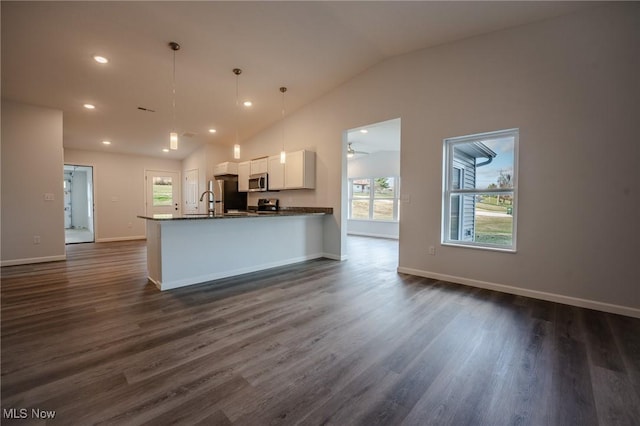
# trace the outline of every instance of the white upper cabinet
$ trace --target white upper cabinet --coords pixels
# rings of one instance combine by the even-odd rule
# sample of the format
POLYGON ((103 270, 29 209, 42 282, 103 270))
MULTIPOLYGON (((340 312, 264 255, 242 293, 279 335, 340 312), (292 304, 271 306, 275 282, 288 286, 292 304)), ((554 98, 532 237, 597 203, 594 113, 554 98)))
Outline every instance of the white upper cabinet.
POLYGON ((218 164, 214 166, 213 172, 214 176, 227 175, 238 175, 238 163, 232 162, 224 162, 218 164))
POLYGON ((311 189, 315 188, 315 152, 303 150, 289 153, 286 154, 286 161, 284 165, 284 185, 285 189, 311 189))
POLYGON ((238 163, 238 192, 248 192, 249 186, 250 165, 251 161, 247 161, 238 163))
POLYGON ((254 174, 267 173, 268 169, 268 159, 269 158, 265 157, 264 158, 254 159, 256 160, 251 160, 250 165, 250 174, 252 175, 254 174))
POLYGON ((289 189, 315 189, 315 152, 303 150, 287 153, 285 164, 280 163, 280 155, 275 155, 255 160, 238 163, 238 183, 239 191, 244 192, 248 191, 248 180, 250 175, 261 173, 268 173, 268 189, 273 191, 289 189))
POLYGON ((285 165, 280 162, 280 155, 277 155, 268 157, 268 190, 278 190, 285 189, 285 165))

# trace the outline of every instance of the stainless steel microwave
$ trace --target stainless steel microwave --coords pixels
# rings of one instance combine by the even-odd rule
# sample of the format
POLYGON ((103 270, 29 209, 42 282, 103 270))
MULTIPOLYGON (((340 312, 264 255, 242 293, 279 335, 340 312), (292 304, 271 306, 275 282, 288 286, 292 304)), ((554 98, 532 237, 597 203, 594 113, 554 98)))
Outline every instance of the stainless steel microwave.
POLYGON ((254 192, 267 191, 268 187, 268 177, 267 173, 262 173, 249 176, 249 187, 248 192, 254 192))

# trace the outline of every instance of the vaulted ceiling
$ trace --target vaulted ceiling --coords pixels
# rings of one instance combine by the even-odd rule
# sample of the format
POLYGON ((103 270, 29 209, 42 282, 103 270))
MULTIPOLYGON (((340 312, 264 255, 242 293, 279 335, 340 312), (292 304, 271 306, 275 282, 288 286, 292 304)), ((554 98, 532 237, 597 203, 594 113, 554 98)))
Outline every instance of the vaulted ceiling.
POLYGON ((237 133, 241 142, 281 119, 282 97, 278 87, 286 85, 285 108, 289 114, 386 58, 412 51, 561 15, 592 4, 579 2, 273 2, 19 2, 2 1, 2 98, 63 110, 65 148, 99 150, 182 159, 203 143, 233 144, 237 133), (168 147, 168 135, 173 125, 173 51, 167 46, 173 40, 182 46, 176 53, 175 88, 176 113, 175 126, 181 136, 179 150, 163 153, 160 149, 168 147), (236 82, 240 100, 250 99, 254 106, 236 108, 236 82), (106 65, 94 62, 93 55, 102 55, 110 60, 106 65), (232 69, 237 67, 243 70, 237 81, 232 69), (95 104, 94 111, 83 108, 85 103, 95 104), (110 146, 101 145, 103 140, 112 141, 110 146))

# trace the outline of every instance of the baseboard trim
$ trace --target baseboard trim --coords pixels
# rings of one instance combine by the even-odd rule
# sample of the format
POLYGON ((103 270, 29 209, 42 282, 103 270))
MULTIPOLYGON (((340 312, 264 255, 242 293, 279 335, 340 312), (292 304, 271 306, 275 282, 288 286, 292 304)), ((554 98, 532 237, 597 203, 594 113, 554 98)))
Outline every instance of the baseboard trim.
POLYGON ((637 318, 640 318, 640 309, 591 300, 540 291, 520 288, 506 285, 443 274, 411 268, 402 267, 398 267, 396 272, 465 285, 475 287, 528 297, 548 301, 601 311, 616 314, 637 318))
POLYGON ((150 277, 148 277, 149 281, 151 281, 158 289, 158 290, 162 291, 161 284, 162 283, 160 283, 154 279, 150 277))
POLYGON ((143 235, 141 236, 118 237, 108 238, 102 238, 96 239, 96 243, 111 242, 126 241, 141 240, 145 240, 146 236, 143 235))
POLYGON ((346 255, 337 255, 329 253, 324 253, 323 252, 322 257, 333 260, 340 261, 344 261, 348 259, 348 256, 346 255))
POLYGON ((51 262, 58 261, 66 261, 66 254, 64 255, 49 256, 34 258, 28 258, 9 260, 4 260, 0 262, 0 266, 4 267, 5 266, 12 266, 30 264, 51 262))

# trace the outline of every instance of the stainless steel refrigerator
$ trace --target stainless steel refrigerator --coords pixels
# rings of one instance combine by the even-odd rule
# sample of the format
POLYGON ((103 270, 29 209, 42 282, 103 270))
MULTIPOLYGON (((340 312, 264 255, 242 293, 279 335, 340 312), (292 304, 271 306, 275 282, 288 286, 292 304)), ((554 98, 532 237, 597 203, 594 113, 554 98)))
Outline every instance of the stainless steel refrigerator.
POLYGON ((235 175, 225 175, 223 176, 216 176, 214 181, 209 181, 209 189, 214 191, 215 197, 215 214, 220 215, 231 210, 245 211, 247 208, 247 192, 238 192, 238 177, 235 175))

